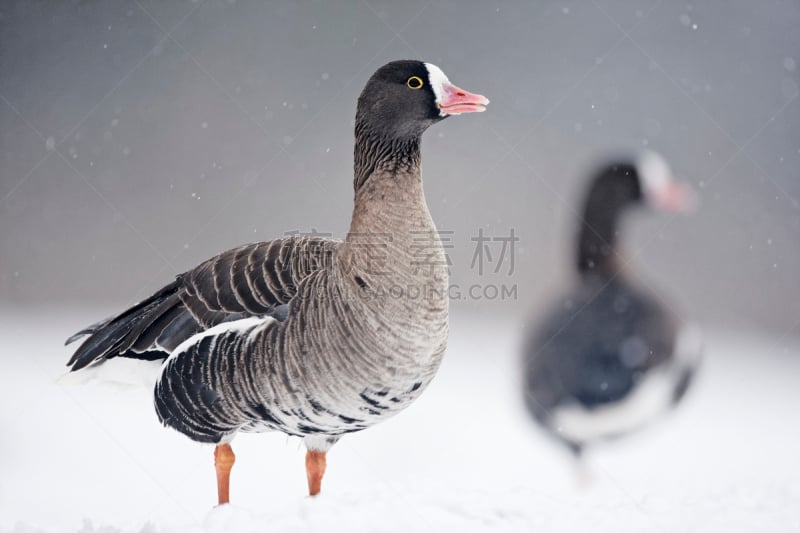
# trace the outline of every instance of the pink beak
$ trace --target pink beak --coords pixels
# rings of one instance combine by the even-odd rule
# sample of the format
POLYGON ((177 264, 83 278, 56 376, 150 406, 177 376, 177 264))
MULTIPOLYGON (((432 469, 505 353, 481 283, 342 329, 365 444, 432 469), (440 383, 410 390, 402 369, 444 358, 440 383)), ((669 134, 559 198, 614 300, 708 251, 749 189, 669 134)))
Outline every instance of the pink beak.
POLYGON ((689 212, 694 210, 697 206, 697 197, 690 187, 682 183, 675 181, 671 181, 651 193, 651 200, 655 207, 661 210, 675 212, 689 212))
POLYGON ((489 101, 485 96, 471 93, 451 84, 446 84, 444 87, 444 94, 442 100, 438 102, 440 113, 443 116, 474 112, 483 112, 489 101))

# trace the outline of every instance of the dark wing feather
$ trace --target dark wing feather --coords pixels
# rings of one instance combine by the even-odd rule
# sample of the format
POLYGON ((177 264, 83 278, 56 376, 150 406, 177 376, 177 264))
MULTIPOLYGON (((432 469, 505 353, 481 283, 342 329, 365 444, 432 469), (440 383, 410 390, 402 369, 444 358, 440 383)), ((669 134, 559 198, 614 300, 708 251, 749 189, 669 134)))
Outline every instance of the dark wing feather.
POLYGON ((67 345, 85 335, 90 335, 77 350, 68 363, 72 371, 118 356, 146 359, 164 358, 178 345, 195 334, 221 323, 253 316, 273 315, 280 320, 285 318, 288 308, 286 304, 293 298, 301 281, 313 272, 328 267, 339 242, 316 237, 300 236, 246 245, 230 250, 208 260, 182 275, 153 295, 118 315, 89 326, 67 340, 67 345))
MULTIPOLYGON (((77 370, 89 365, 126 352, 130 344, 127 340, 131 332, 142 324, 152 321, 156 318, 155 311, 161 308, 164 301, 173 298, 179 289, 179 281, 176 280, 155 293, 150 297, 136 304, 117 316, 90 326, 82 331, 90 335, 76 351, 67 363, 71 370, 77 370)), ((81 337, 79 333, 69 338, 67 343, 71 343, 81 337)))
POLYGON ((185 328, 199 332, 200 329, 192 319, 193 326, 181 319, 192 317, 188 314, 178 298, 172 305, 161 313, 150 323, 145 327, 128 335, 133 338, 134 342, 129 349, 134 352, 138 353, 142 353, 153 350, 153 347, 159 348, 165 351, 170 351, 175 347, 168 344, 160 344, 159 340, 165 331, 172 327, 172 331, 180 331, 180 329, 176 330, 176 326, 182 324, 185 328))

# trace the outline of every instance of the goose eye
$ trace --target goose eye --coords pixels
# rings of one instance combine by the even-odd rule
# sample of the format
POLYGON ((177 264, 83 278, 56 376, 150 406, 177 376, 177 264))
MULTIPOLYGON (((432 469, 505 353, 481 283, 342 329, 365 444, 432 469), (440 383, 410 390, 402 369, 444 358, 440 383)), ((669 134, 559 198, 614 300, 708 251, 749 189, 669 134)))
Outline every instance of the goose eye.
POLYGON ((423 82, 423 81, 420 77, 416 76, 411 76, 407 81, 407 86, 412 89, 416 90, 422 88, 424 83, 423 82))

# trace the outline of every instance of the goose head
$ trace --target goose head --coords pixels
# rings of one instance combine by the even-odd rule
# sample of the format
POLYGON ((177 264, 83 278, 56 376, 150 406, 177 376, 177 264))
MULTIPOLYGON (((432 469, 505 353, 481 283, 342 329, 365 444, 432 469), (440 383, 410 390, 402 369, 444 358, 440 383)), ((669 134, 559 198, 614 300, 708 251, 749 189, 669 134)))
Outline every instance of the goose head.
POLYGON ((418 137, 431 125, 449 116, 484 111, 489 101, 486 97, 466 91, 452 84, 440 68, 430 63, 412 60, 392 61, 378 69, 372 76, 359 97, 356 122, 364 124, 373 132, 382 132, 385 136, 400 139, 418 137))
POLYGON ((686 185, 675 179, 670 167, 662 156, 652 151, 646 151, 633 158, 624 158, 616 159, 601 168, 592 185, 589 196, 589 208, 594 207, 593 211, 604 211, 608 213, 614 213, 636 205, 644 205, 660 211, 683 212, 692 210, 696 203, 693 191, 686 185))

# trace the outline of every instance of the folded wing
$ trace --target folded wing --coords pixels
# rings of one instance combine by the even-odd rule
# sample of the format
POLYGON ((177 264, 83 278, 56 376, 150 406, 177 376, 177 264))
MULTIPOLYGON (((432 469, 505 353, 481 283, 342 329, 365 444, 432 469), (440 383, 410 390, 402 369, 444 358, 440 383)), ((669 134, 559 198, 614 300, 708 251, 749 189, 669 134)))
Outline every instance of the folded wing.
POLYGON ((250 317, 271 316, 282 321, 288 311, 287 306, 297 292, 299 284, 311 273, 329 267, 339 242, 312 236, 299 236, 245 245, 225 252, 180 275, 170 284, 120 314, 87 327, 66 340, 68 344, 88 335, 67 364, 74 371, 118 356, 152 360, 165 358, 178 346, 192 336, 222 323, 250 317))

